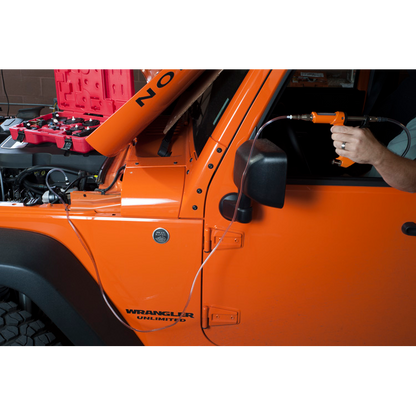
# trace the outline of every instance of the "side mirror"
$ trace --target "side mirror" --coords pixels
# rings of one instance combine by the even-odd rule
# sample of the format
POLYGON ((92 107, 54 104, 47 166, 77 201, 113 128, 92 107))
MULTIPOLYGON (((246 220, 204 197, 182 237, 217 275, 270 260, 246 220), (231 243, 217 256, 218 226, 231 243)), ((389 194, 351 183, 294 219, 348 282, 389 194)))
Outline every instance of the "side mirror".
MULTIPOLYGON (((250 199, 251 199, 263 205, 278 208, 282 208, 284 204, 286 187, 287 165, 287 157, 285 152, 272 142, 266 139, 260 139, 255 142, 243 185, 243 197, 240 202, 238 209, 236 220, 243 223, 247 223, 251 221, 251 208, 250 199)), ((239 188, 241 184, 241 179, 246 166, 252 145, 252 141, 247 141, 240 146, 236 153, 234 169, 234 183, 239 188)), ((231 219, 233 215, 237 198, 236 194, 228 194, 220 201, 220 211, 225 218, 231 219)))

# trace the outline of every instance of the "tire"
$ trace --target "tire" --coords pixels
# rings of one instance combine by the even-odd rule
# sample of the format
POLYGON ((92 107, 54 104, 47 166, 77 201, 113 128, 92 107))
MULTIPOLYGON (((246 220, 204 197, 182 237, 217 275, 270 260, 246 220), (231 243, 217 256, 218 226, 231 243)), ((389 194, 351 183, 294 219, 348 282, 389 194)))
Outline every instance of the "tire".
POLYGON ((56 337, 46 326, 41 320, 35 318, 28 312, 21 309, 15 302, 0 302, 0 346, 48 346, 63 345, 56 337))
POLYGON ((0 302, 9 300, 10 294, 10 289, 4 286, 1 286, 0 284, 0 302))

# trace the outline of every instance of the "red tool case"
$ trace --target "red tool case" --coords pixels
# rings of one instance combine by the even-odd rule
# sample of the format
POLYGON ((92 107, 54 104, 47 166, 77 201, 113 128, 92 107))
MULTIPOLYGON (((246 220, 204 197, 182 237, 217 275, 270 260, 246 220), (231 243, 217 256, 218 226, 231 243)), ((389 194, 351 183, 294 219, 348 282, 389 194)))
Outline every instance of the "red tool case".
POLYGON ((64 150, 82 153, 87 153, 94 149, 84 140, 112 114, 134 95, 133 70, 87 70, 54 70, 57 98, 59 111, 36 118, 32 120, 23 122, 9 129, 14 140, 35 144, 39 144, 47 142, 56 143, 57 147, 64 150))

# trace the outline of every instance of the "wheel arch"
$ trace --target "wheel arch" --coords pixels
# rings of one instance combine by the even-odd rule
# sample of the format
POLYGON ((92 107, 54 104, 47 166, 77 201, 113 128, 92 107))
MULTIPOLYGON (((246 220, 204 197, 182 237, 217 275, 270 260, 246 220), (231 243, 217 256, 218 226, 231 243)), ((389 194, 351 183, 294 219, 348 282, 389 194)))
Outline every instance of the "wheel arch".
POLYGON ((120 324, 104 302, 98 284, 72 252, 60 242, 48 236, 33 232, 13 229, 0 228, 0 284, 23 293, 29 297, 54 323, 74 345, 88 345, 92 346, 105 345, 142 345, 141 341, 134 332, 120 324))

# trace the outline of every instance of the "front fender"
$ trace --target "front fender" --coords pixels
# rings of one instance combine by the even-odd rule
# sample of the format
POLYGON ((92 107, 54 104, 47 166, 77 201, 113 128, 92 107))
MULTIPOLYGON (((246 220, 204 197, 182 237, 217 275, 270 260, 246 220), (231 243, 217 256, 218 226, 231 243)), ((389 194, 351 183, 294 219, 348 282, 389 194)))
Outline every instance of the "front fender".
POLYGON ((98 284, 72 252, 61 243, 48 236, 28 231, 0 228, 0 284, 9 287, 25 294, 40 308, 69 339, 75 345, 87 345, 91 346, 106 345, 119 346, 142 345, 141 341, 133 331, 125 327, 117 320, 104 302, 98 284))

